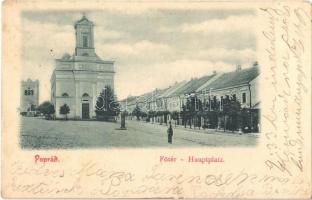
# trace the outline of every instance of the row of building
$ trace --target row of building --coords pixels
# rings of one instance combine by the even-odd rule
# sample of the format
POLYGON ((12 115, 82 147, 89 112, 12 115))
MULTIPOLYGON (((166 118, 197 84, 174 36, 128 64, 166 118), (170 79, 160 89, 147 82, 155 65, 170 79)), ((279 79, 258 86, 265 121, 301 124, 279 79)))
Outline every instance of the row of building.
MULTIPOLYGON (((164 89, 157 89, 139 96, 131 96, 121 101, 120 102, 122 109, 127 111, 129 113, 133 113, 134 108, 139 107, 140 111, 144 113, 148 113, 151 111, 164 111, 167 113, 171 113, 176 112, 181 113, 189 98, 192 97, 198 100, 204 104, 205 110, 211 110, 212 101, 218 101, 217 110, 222 111, 223 107, 223 100, 227 98, 235 98, 239 103, 240 101, 241 108, 246 108, 247 110, 259 111, 260 107, 260 100, 258 94, 259 67, 256 62, 252 67, 242 69, 238 65, 235 71, 224 73, 218 73, 214 72, 211 74, 198 78, 194 78, 190 80, 178 82, 164 89)), ((165 121, 170 120, 171 116, 166 114, 166 119, 162 120, 165 121)), ((259 123, 257 119, 257 123, 259 123)))
MULTIPOLYGON (((239 65, 235 71, 224 73, 214 73, 198 78, 194 78, 187 81, 182 81, 163 89, 156 89, 147 93, 137 96, 128 97, 120 102, 122 109, 132 114, 136 107, 143 113, 158 112, 168 113, 161 116, 157 115, 158 120, 168 121, 172 117, 170 113, 176 112, 180 115, 191 96, 195 103, 195 109, 199 110, 199 101, 203 104, 206 110, 212 110, 212 104, 215 110, 222 111, 224 99, 229 99, 229 97, 233 97, 238 100, 243 108, 256 111, 260 109, 260 101, 258 95, 258 90, 259 68, 256 62, 252 67, 242 69, 239 65), (217 101, 220 105, 215 105, 217 101)), ((56 60, 56 65, 51 77, 51 102, 55 108, 55 117, 60 118, 64 117, 58 112, 61 106, 67 104, 70 110, 67 118, 80 119, 86 119, 95 118, 95 104, 98 96, 105 86, 109 86, 114 90, 114 78, 115 74, 113 61, 103 60, 96 54, 94 46, 94 24, 84 16, 74 24, 76 43, 75 51, 72 55, 66 54, 61 58, 56 60)), ((28 80, 22 82, 21 106, 20 109, 21 113, 28 113, 35 109, 39 103, 39 82, 28 80)), ((155 121, 155 115, 152 120, 155 121)))

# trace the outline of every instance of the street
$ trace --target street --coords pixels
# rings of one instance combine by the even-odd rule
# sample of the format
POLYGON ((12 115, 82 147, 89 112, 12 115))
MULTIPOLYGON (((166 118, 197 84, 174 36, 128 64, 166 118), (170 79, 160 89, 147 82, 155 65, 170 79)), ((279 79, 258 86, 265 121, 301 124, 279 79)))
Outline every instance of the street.
POLYGON ((249 134, 238 134, 217 132, 214 130, 206 131, 201 131, 180 127, 173 127, 173 144, 167 144, 167 126, 163 125, 127 120, 126 121, 127 130, 118 130, 120 123, 103 122, 95 121, 75 121, 47 120, 39 118, 29 117, 21 117, 21 122, 20 127, 21 133, 21 147, 27 149, 55 149, 94 148, 129 147, 133 148, 152 147, 200 147, 209 146, 213 147, 232 146, 254 146, 257 142, 257 136, 249 134))

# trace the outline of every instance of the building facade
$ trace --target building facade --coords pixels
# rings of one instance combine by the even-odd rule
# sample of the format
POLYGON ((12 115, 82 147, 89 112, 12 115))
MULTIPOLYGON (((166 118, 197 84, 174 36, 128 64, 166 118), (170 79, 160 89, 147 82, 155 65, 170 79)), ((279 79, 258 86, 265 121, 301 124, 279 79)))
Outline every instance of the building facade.
MULTIPOLYGON (((260 132, 260 101, 258 93, 259 71, 259 66, 255 64, 251 67, 242 70, 239 65, 235 71, 224 73, 218 73, 214 72, 213 74, 204 76, 200 78, 194 78, 188 81, 184 81, 176 84, 166 89, 161 94, 154 96, 148 103, 156 106, 149 106, 148 111, 155 111, 157 115, 148 120, 153 123, 154 122, 165 123, 173 119, 177 125, 188 124, 191 126, 222 129, 229 129, 233 130, 239 128, 244 128, 245 131, 260 132), (237 116, 233 114, 229 115, 229 109, 233 109, 233 102, 239 104, 239 110, 236 111, 237 116), (227 109, 223 109, 225 105, 227 109), (240 121, 237 120, 239 117, 240 121)), ((141 95, 132 100, 131 104, 140 106, 137 100, 140 99, 141 95)), ((130 108, 130 114, 134 106, 130 108)), ((140 109, 144 112, 147 110, 140 109)))
POLYGON ((34 112, 37 107, 38 107, 39 103, 39 81, 37 80, 33 80, 29 79, 25 81, 22 81, 21 84, 21 89, 20 108, 20 112, 25 114, 30 112, 34 112))
POLYGON ((224 99, 233 97, 240 102, 242 108, 252 108, 260 104, 260 100, 258 94, 259 69, 257 65, 246 69, 242 69, 238 68, 236 71, 220 74, 217 79, 216 79, 203 87, 199 88, 196 92, 201 100, 202 102, 207 101, 210 99, 212 100, 215 98, 219 101, 219 110, 222 111, 223 106, 222 104, 224 99))
MULTIPOLYGON (((260 132, 260 121, 259 117, 260 113, 260 101, 258 93, 259 72, 259 68, 257 65, 249 68, 243 69, 239 67, 234 71, 226 73, 220 74, 219 78, 205 86, 200 88, 197 91, 198 97, 202 102, 206 102, 205 105, 204 110, 209 111, 214 111, 221 112, 225 111, 224 106, 225 102, 230 99, 234 99, 239 103, 241 108, 240 115, 240 122, 235 122, 234 124, 240 123, 241 128, 243 128, 248 131, 255 132, 260 132), (215 106, 215 100, 218 103, 215 106)), ((227 115, 219 115, 218 120, 218 128, 223 127, 227 128, 232 120, 233 122, 233 116, 232 118, 227 115)), ((200 124, 204 124, 206 127, 210 127, 211 124, 213 124, 209 118, 202 118, 200 124)))
POLYGON ((114 61, 107 61, 103 60, 96 54, 94 44, 94 24, 84 16, 80 20, 75 23, 76 41, 75 53, 72 55, 65 53, 62 58, 56 60, 56 65, 51 78, 51 101, 54 105, 56 118, 63 118, 59 111, 61 106, 67 104, 70 109, 70 113, 68 114, 68 118, 81 119, 87 119, 95 117, 95 106, 97 98, 106 85, 114 89, 114 61))
POLYGON ((187 99, 191 96, 197 95, 197 89, 198 89, 203 86, 206 85, 212 81, 215 80, 218 75, 214 72, 213 74, 204 76, 199 78, 194 78, 188 81, 172 93, 167 97, 167 103, 168 111, 173 112, 173 111, 180 112, 182 111, 182 106, 186 104, 187 99))

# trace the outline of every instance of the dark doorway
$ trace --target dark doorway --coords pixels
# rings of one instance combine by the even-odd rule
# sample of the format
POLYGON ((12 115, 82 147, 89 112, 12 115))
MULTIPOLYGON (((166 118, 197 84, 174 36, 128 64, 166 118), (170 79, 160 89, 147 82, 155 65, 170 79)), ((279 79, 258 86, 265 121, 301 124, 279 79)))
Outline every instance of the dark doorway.
POLYGON ((82 119, 89 119, 90 118, 89 113, 89 103, 82 103, 82 119))

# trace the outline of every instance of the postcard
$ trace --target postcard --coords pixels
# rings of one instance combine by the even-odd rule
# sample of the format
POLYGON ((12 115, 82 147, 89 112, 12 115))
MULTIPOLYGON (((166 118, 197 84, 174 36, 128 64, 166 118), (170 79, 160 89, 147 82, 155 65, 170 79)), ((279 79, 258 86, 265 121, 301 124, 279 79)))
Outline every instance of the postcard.
POLYGON ((21 1, 7 0, 3 2, 2 47, 2 193, 3 198, 142 198, 243 199, 311 198, 311 5, 304 1, 135 1, 29 0, 21 1))

